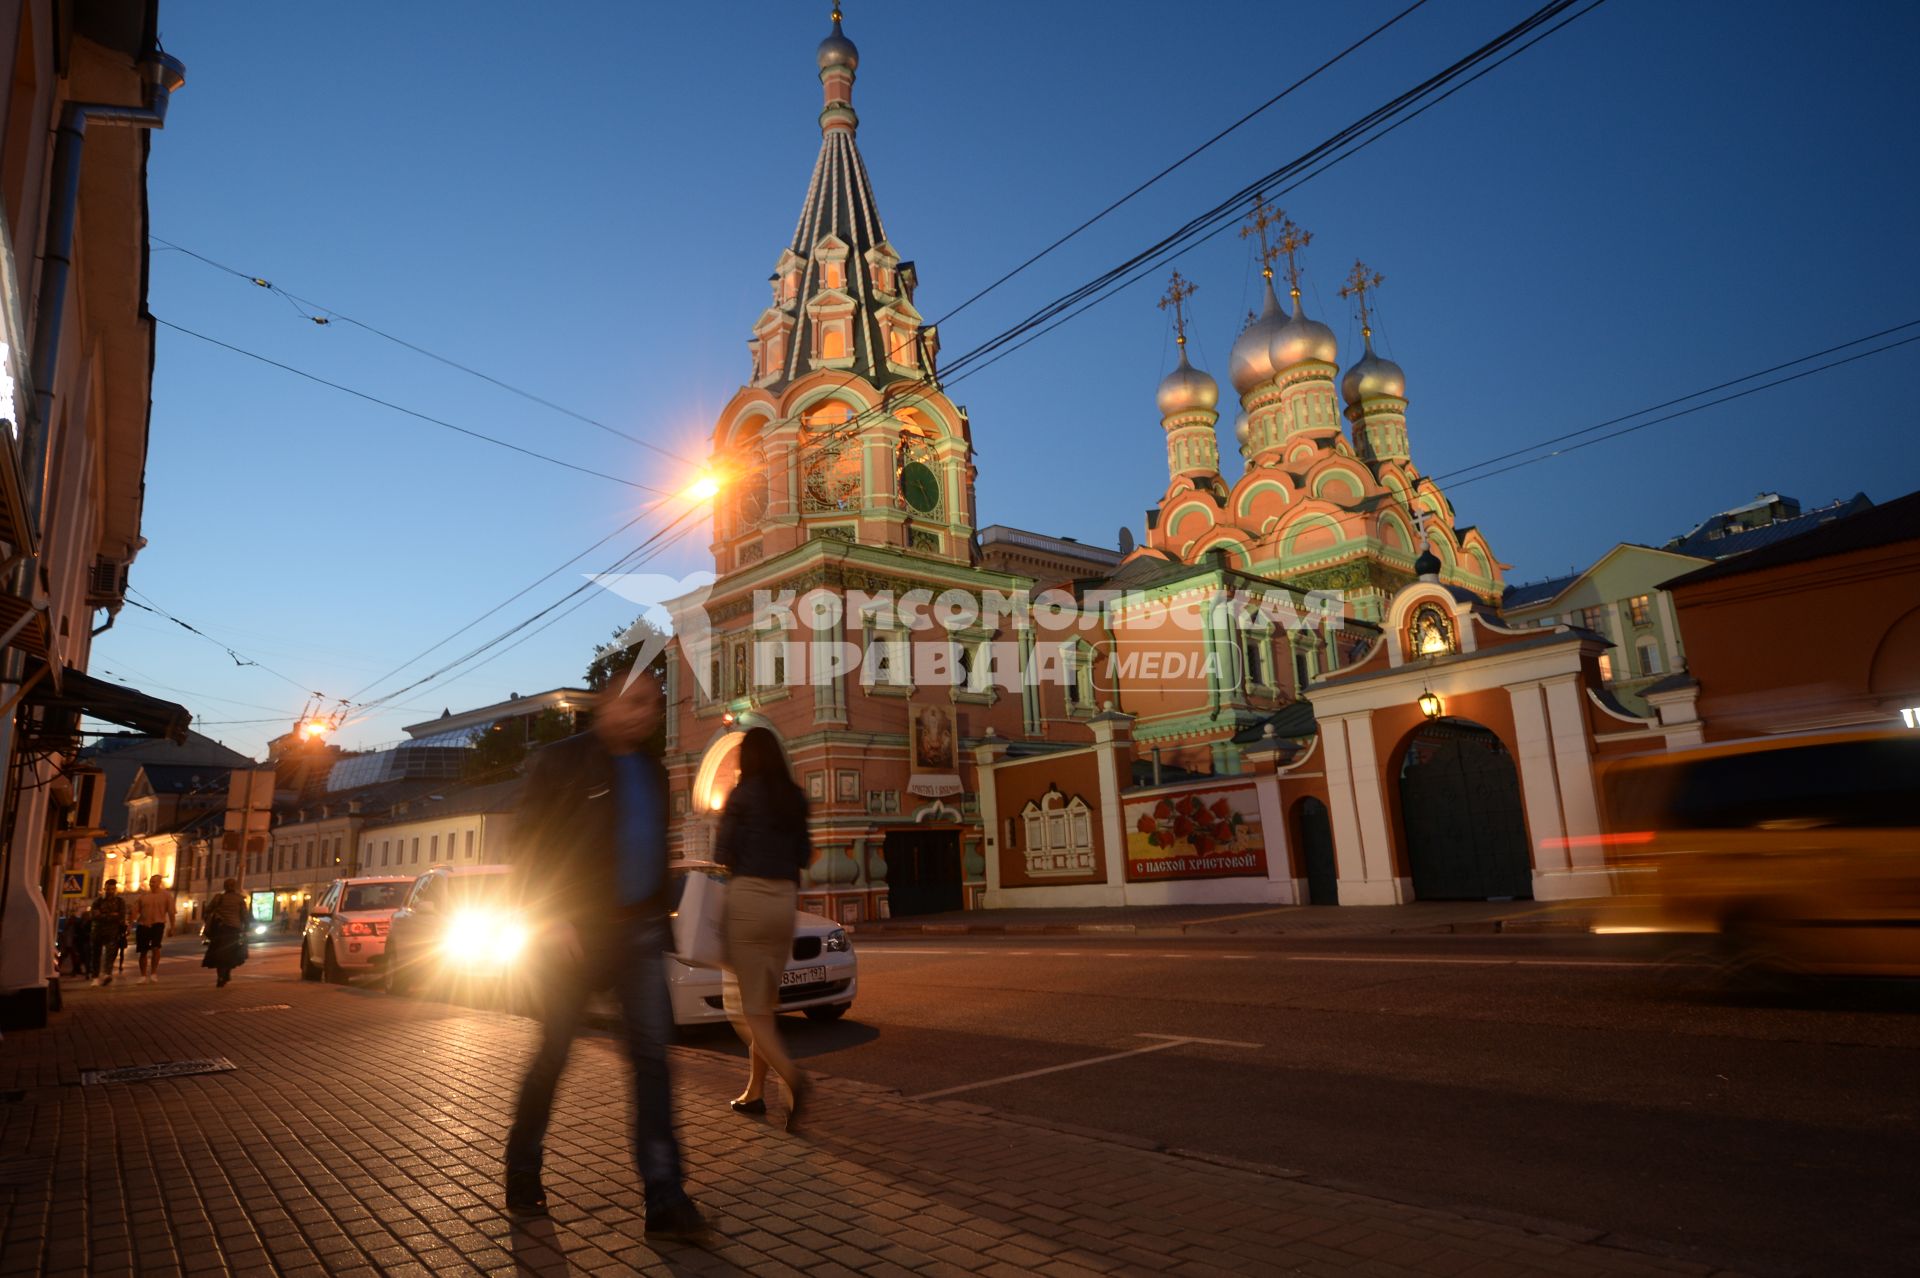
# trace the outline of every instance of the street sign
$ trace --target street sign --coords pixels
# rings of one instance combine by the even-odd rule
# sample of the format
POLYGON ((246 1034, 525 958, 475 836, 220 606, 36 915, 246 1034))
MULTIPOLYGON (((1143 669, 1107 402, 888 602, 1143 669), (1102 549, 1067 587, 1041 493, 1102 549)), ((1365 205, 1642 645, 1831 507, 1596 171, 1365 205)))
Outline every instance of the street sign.
POLYGON ((89 871, 61 871, 61 895, 65 898, 83 898, 89 896, 89 871))

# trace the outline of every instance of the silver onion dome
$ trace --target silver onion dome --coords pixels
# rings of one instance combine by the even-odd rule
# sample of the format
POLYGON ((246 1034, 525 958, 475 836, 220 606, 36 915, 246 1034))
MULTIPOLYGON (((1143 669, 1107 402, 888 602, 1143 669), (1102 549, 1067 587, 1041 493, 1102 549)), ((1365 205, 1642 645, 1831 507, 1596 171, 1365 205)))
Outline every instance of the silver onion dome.
POLYGON ((828 67, 843 65, 850 71, 857 70, 858 58, 857 46, 842 33, 840 16, 836 7, 833 19, 833 31, 819 45, 817 51, 817 62, 820 69, 825 71, 828 67))
POLYGON ((1180 358, 1178 366, 1161 381, 1157 393, 1157 404, 1163 417, 1196 410, 1215 410, 1219 396, 1218 384, 1212 376, 1190 365, 1183 345, 1180 350, 1180 358))
POLYGON ((1405 398, 1405 374, 1397 363, 1379 356, 1373 351, 1369 338, 1363 357, 1344 374, 1341 384, 1342 396, 1348 404, 1356 404, 1366 400, 1384 397, 1405 398))
POLYGON ((1269 357, 1276 372, 1310 360, 1337 365, 1337 340, 1331 328, 1324 324, 1306 317, 1296 294, 1293 300, 1293 312, 1274 334, 1269 351, 1269 357))
POLYGON ((1231 348, 1229 366, 1230 379, 1237 393, 1243 395, 1274 376, 1277 369, 1272 356, 1272 346, 1277 335, 1288 321, 1280 307, 1270 278, 1265 283, 1266 300, 1261 314, 1248 324, 1231 348))

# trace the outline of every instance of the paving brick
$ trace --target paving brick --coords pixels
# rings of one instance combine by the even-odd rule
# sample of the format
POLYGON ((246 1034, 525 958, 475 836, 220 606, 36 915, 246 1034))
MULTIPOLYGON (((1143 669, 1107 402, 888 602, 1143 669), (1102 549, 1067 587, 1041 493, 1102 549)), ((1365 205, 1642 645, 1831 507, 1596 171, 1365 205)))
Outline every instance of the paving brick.
POLYGON ((917 1278, 1252 1273, 1415 1275, 1643 1275, 1700 1272, 1667 1259, 1384 1202, 1238 1164, 1170 1155, 1098 1133, 1013 1121, 977 1104, 914 1104, 891 1092, 822 1078, 813 1141, 737 1117, 718 1100, 738 1089, 738 1062, 678 1047, 673 1052, 690 1187, 715 1221, 712 1249, 648 1245, 627 1142, 629 1082, 615 1041, 595 1034, 581 1039, 555 1108, 546 1177, 555 1217, 519 1226, 500 1214, 501 1150, 514 1081, 534 1042, 533 1026, 515 1017, 249 975, 238 998, 199 982, 76 991, 49 1030, 8 1037, 0 1088, 33 1088, 29 1100, 0 1110, 0 1166, 43 1165, 50 1174, 0 1188, 0 1275, 150 1273, 486 1273, 805 1274, 812 1278, 917 1278), (152 1084, 73 1088, 80 1067, 215 1054, 234 1060, 235 1072, 152 1084), (202 1011, 272 1001, 293 1004, 293 1015, 207 1018, 202 1011), (351 1129, 319 1115, 355 1114, 351 1129))

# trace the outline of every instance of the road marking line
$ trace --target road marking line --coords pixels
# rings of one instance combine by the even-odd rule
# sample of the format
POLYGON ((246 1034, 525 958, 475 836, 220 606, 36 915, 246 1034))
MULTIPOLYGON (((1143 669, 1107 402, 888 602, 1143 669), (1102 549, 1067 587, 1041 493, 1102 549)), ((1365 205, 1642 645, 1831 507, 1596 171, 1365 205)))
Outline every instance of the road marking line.
POLYGON ((1226 1040, 1185 1035, 1169 1035, 1150 1033, 1137 1033, 1136 1037, 1189 1043, 1232 1047, 1252 1050, 1261 1048, 1263 1044, 1232 1040, 1226 1040))
POLYGON ((1259 1044, 1185 1036, 1139 1034, 1135 1036, 1162 1040, 1142 1047, 937 1090, 906 1098, 915 1101, 931 1100, 1010 1082, 1019 1081, 1192 1044, 1228 1046, 1243 1048, 1259 1048, 1259 1044))
POLYGON ((1620 960, 1532 959, 1497 958, 1337 955, 1294 955, 1282 955, 1287 961, 1298 962, 1375 963, 1429 965, 1522 966, 1601 968, 1658 968, 1666 965, 1659 962, 1620 960))

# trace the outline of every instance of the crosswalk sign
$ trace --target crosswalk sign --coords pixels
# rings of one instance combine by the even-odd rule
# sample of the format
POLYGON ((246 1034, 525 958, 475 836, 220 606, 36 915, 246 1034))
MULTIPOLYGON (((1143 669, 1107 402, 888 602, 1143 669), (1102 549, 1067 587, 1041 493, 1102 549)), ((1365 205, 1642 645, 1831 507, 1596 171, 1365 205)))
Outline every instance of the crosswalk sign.
POLYGON ((71 898, 83 898, 89 895, 88 885, 89 875, 88 871, 62 871, 61 876, 61 896, 71 898))

